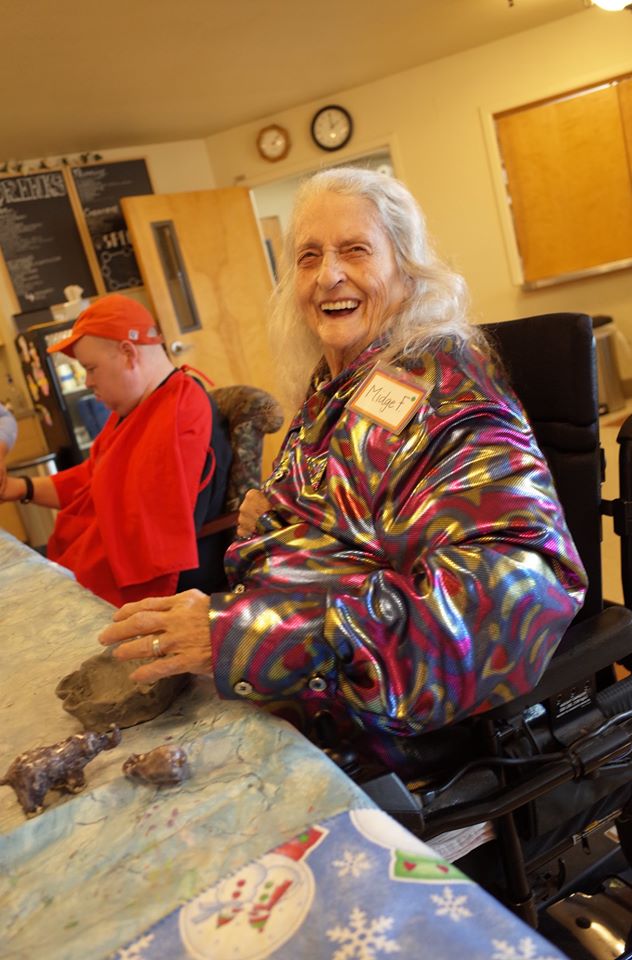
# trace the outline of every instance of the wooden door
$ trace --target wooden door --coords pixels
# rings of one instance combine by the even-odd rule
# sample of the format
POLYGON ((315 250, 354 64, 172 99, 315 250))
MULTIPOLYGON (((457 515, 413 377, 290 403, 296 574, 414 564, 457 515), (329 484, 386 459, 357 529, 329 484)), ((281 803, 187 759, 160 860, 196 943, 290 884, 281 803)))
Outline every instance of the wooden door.
MULTIPOLYGON (((186 363, 201 370, 219 386, 246 384, 260 387, 278 396, 275 372, 266 330, 269 297, 272 289, 272 278, 250 194, 244 187, 122 198, 121 204, 147 292, 173 360, 179 365, 186 363), (179 281, 181 290, 188 288, 199 322, 197 330, 182 324, 182 294, 174 291, 179 281), (163 229, 174 239, 182 275, 174 279, 174 270, 165 270, 163 229)), ((282 432, 265 439, 264 470, 268 468, 282 437, 282 432)))

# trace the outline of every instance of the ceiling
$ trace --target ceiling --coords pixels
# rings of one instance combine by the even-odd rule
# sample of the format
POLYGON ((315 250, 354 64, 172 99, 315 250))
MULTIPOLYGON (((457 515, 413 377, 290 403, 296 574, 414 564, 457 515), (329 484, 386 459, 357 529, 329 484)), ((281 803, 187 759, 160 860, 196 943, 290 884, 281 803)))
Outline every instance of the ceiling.
POLYGON ((0 161, 44 158, 116 147, 198 138, 276 113, 309 100, 327 99, 332 93, 583 11, 588 0, 431 0, 144 0, 0 0, 1 58, 0 161))

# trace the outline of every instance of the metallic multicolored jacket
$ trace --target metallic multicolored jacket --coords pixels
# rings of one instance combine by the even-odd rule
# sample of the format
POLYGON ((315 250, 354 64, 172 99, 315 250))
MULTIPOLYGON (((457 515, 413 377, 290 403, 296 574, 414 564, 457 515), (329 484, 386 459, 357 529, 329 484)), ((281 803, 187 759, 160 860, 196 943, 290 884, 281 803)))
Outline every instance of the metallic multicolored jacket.
POLYGON ((225 557, 232 593, 212 595, 209 615, 216 684, 221 697, 244 697, 300 720, 327 710, 339 725, 351 722, 367 748, 383 755, 385 742, 430 731, 525 693, 537 682, 564 631, 583 601, 586 578, 557 498, 547 466, 519 404, 490 361, 479 349, 445 341, 407 366, 425 394, 420 408, 399 435, 347 408, 347 403, 379 358, 380 343, 371 346, 335 380, 323 380, 323 368, 316 372, 305 404, 291 424, 272 474, 262 487, 271 504, 253 537, 234 543, 225 557))

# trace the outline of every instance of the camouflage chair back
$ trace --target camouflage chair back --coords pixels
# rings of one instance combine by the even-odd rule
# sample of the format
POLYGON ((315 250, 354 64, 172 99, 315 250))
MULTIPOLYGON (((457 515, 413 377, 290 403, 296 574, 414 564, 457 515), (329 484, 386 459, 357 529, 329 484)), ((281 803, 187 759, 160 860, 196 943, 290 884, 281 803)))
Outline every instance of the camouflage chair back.
POLYGON ((204 525, 197 534, 199 539, 236 526, 238 508, 248 489, 258 487, 261 481, 263 440, 266 433, 273 433, 279 430, 284 420, 284 415, 280 403, 270 394, 262 389, 246 385, 236 385, 213 389, 210 393, 221 414, 226 418, 233 457, 228 480, 226 497, 222 514, 204 525))

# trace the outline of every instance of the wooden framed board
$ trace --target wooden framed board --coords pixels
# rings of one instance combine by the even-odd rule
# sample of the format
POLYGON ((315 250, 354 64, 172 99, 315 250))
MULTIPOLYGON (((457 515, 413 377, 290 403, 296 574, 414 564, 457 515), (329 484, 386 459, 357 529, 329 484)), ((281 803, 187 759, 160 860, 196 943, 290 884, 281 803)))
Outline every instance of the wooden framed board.
POLYGON ((119 202, 122 197, 153 194, 153 189, 145 159, 135 159, 82 165, 69 168, 78 199, 79 216, 83 219, 87 233, 104 285, 104 292, 114 292, 143 285, 142 280, 119 202))
POLYGON ((72 283, 81 286, 85 297, 94 296, 98 291, 77 223, 63 170, 52 169, 24 174, 0 176, 0 248, 15 298, 15 312, 28 312, 40 309, 65 301, 64 288, 72 283))

